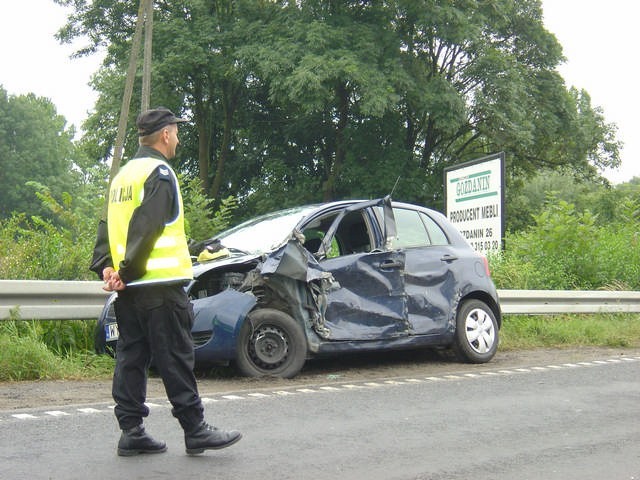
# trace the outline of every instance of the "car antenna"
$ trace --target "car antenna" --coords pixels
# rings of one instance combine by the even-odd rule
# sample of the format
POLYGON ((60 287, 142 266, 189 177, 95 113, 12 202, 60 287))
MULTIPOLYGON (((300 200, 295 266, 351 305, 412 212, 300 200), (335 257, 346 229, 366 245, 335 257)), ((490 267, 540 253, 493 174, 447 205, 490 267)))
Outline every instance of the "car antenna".
POLYGON ((392 189, 389 195, 390 198, 392 198, 394 192, 398 184, 401 177, 402 176, 398 176, 392 189))

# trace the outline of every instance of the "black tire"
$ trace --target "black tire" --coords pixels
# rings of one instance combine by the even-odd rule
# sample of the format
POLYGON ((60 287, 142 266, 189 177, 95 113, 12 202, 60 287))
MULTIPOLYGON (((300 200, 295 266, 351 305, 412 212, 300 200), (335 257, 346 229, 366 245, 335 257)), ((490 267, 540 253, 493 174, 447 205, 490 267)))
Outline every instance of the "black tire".
POLYGON ((301 370, 306 360, 307 348, 306 338, 303 328, 290 316, 278 310, 267 308, 262 308, 250 312, 241 328, 237 345, 236 365, 241 374, 252 377, 274 376, 284 378, 292 378, 301 370))
POLYGON ((499 334, 498 325, 493 312, 483 301, 473 299, 462 302, 457 310, 455 339, 453 349, 460 360, 469 363, 485 363, 491 360, 497 351, 499 340, 499 334))

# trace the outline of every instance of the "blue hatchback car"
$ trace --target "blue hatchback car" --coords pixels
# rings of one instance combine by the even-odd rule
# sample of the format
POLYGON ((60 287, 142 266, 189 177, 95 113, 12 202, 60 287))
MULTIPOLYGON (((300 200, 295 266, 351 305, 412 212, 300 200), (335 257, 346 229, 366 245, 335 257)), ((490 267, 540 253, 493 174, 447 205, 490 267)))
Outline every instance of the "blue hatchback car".
MULTIPOLYGON (((491 279, 486 259, 477 254, 442 214, 424 207, 391 201, 387 197, 371 201, 343 201, 297 207, 257 217, 199 244, 194 251, 194 279, 186 288, 192 300, 195 318, 192 331, 195 347, 196 365, 235 364, 242 375, 294 377, 309 358, 362 351, 378 351, 424 347, 452 349, 461 361, 483 363, 492 359, 498 347, 501 312, 496 289, 491 279)), ((100 316, 96 333, 96 351, 115 351, 118 334, 111 296, 100 316)))

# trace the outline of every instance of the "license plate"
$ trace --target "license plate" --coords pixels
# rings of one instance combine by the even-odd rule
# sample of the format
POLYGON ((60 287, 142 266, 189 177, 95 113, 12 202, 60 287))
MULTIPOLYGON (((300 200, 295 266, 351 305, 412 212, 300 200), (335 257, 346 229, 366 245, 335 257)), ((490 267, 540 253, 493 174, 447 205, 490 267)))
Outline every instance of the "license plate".
POLYGON ((106 341, 110 341, 117 340, 119 336, 119 334, 118 327, 116 323, 105 324, 106 341))

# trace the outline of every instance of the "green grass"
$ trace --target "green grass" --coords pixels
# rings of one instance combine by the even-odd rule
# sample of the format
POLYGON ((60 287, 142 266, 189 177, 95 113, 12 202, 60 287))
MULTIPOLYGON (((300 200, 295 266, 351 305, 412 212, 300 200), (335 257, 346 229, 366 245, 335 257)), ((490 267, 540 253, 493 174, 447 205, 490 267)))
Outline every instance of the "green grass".
POLYGON ((585 314, 583 315, 526 316, 508 315, 504 317, 501 332, 501 339, 500 350, 516 350, 520 349, 578 347, 582 346, 635 348, 640 347, 640 314, 585 314))
POLYGON ((96 322, 69 321, 43 322, 14 320, 0 322, 0 381, 42 380, 47 379, 94 379, 111 377, 113 370, 113 359, 107 356, 99 356, 92 353, 93 345, 93 330, 96 322))
MULTIPOLYGON (((100 379, 111 378, 115 361, 107 355, 97 355, 92 352, 94 322, 33 322, 16 320, 0 322, 0 381, 11 381, 57 379, 100 379)), ((586 346, 595 347, 640 348, 640 315, 632 314, 531 316, 506 315, 501 330, 500 351, 510 351, 541 348, 565 348, 586 346)), ((231 374, 227 368, 207 371, 206 376, 221 377, 231 374)))

